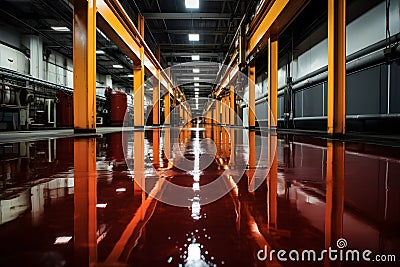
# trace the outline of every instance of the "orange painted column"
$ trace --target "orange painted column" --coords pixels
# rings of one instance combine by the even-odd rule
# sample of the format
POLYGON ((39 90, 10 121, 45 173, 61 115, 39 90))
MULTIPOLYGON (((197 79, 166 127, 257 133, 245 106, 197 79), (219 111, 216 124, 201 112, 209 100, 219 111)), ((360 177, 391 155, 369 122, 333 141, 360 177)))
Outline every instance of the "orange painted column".
MULTIPOLYGON (((144 77, 145 73, 144 58, 144 47, 140 47, 140 64, 134 64, 134 127, 144 127, 144 82, 145 84, 144 77)), ((138 29, 143 38, 144 36, 144 18, 140 13, 138 16, 138 29)))
POLYGON ((235 94, 234 89, 235 91, 235 87, 236 86, 232 85, 230 87, 230 93, 229 97, 230 101, 230 125, 235 125, 235 94))
POLYGON ((73 23, 73 44, 74 88, 74 128, 75 132, 96 132, 96 11, 96 0, 76 0, 74 4, 73 23))
POLYGON ((278 40, 274 37, 270 37, 268 40, 268 48, 269 52, 268 63, 268 105, 270 110, 268 113, 268 128, 273 131, 277 129, 278 103, 278 40))
POLYGON ((346 120, 346 0, 328 0, 328 130, 328 134, 345 134, 346 120))
POLYGON ((255 62, 248 67, 248 71, 249 85, 248 83, 249 92, 248 96, 249 96, 248 104, 249 104, 248 114, 249 124, 249 128, 254 128, 256 124, 255 123, 255 83, 256 75, 255 62))

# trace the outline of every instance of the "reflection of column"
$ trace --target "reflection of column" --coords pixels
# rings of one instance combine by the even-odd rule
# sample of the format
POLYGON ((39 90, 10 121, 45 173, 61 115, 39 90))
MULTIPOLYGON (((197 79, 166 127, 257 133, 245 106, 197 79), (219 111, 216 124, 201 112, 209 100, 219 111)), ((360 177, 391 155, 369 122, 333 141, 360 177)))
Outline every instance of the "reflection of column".
POLYGON ((235 131, 232 127, 230 130, 230 161, 230 166, 234 166, 235 162, 235 131))
POLYGON ((160 140, 159 142, 160 136, 160 129, 153 129, 153 164, 154 168, 158 169, 160 166, 160 140))
MULTIPOLYGON (((141 199, 142 203, 145 199, 145 190, 144 192, 145 187, 144 156, 144 131, 135 131, 134 134, 134 199, 141 199)), ((144 213, 142 217, 144 218, 144 213)))
POLYGON ((97 216, 96 212, 97 196, 96 157, 96 138, 83 138, 81 139, 75 139, 74 144, 74 250, 75 266, 91 266, 97 262, 97 216))
POLYGON ((167 159, 170 159, 171 155, 171 132, 170 128, 165 128, 164 133, 164 153, 167 159))
MULTIPOLYGON (((336 247, 336 243, 338 239, 342 238, 343 230, 344 197, 344 166, 345 154, 344 143, 338 142, 328 142, 327 147, 326 179, 326 202, 325 225, 325 248, 332 247, 336 247)), ((331 266, 328 261, 325 266, 331 266)), ((338 264, 333 266, 339 266, 338 264)))
POLYGON ((268 191, 267 193, 268 197, 267 202, 268 200, 268 225, 272 228, 277 229, 277 189, 278 181, 277 183, 278 177, 278 164, 277 153, 273 150, 275 149, 276 135, 269 134, 268 141, 268 164, 270 164, 270 168, 267 181, 268 191))
POLYGON ((252 131, 249 131, 249 153, 248 170, 247 174, 248 178, 249 188, 249 192, 254 192, 254 181, 253 181, 256 165, 256 143, 255 139, 256 137, 256 133, 254 130, 250 130, 252 131))

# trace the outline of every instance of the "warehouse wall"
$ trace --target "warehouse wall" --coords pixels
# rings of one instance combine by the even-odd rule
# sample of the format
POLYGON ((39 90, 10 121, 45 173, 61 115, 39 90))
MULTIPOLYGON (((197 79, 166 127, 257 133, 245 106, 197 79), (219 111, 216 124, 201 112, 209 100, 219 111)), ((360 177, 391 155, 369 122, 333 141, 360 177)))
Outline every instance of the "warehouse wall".
MULTIPOLYGON (((31 69, 31 61, 39 52, 30 50, 32 36, 19 34, 17 30, 7 24, 7 27, 0 27, 0 34, 1 38, 0 49, 0 67, 4 68, 24 74, 29 75, 34 73, 31 69)), ((73 63, 72 58, 69 58, 53 50, 48 50, 46 55, 46 50, 43 46, 41 41, 39 55, 42 55, 41 62, 34 62, 33 66, 41 66, 40 75, 32 75, 40 79, 53 83, 71 88, 73 88, 73 63)), ((97 74, 97 81, 101 82, 104 85, 112 86, 111 78, 106 75, 97 74)))
MULTIPOLYGON (((362 69, 347 74, 347 114, 350 120, 355 120, 363 116, 367 118, 390 116, 400 113, 400 64, 398 60, 388 65, 384 63, 366 66, 362 69)), ((303 41, 295 50, 290 66, 291 74, 287 75, 287 64, 280 58, 280 68, 278 74, 278 87, 281 91, 278 98, 278 118, 281 122, 284 116, 283 107, 284 100, 282 90, 286 85, 286 77, 291 76, 294 84, 305 76, 327 66, 328 62, 327 49, 327 24, 325 23, 303 41)), ((326 125, 327 105, 327 78, 318 83, 307 85, 309 79, 302 81, 301 85, 297 84, 294 94, 294 118, 296 128, 315 128, 324 129, 326 125)), ((386 18, 385 1, 382 2, 352 21, 347 25, 347 56, 351 55, 380 41, 385 40, 385 22, 386 18)), ((256 113, 260 126, 265 126, 267 122, 267 75, 263 73, 257 77, 257 83, 262 89, 256 94, 256 113)), ((393 36, 400 32, 400 1, 391 1, 390 12, 390 31, 393 36)))

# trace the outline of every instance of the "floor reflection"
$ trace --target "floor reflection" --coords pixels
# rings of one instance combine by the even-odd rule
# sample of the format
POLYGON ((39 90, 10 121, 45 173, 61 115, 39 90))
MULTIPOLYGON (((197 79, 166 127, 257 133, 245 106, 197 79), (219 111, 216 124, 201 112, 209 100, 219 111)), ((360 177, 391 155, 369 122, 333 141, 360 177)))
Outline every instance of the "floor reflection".
MULTIPOLYGON (((294 249, 301 251, 311 249, 320 251, 331 246, 336 248, 338 238, 345 238, 350 249, 370 249, 376 254, 396 254, 400 245, 400 183, 398 177, 400 170, 400 149, 379 146, 351 143, 329 142, 325 140, 288 135, 264 137, 262 133, 233 127, 222 127, 197 121, 180 128, 164 128, 112 134, 94 138, 66 139, 50 139, 41 141, 0 145, 1 168, 0 185, 0 266, 249 266, 376 266, 353 262, 280 262, 276 257, 271 261, 259 261, 256 254, 265 247, 269 250, 294 249), (180 207, 158 201, 164 197, 181 199, 184 204, 180 207), (225 192, 216 201, 206 202, 218 192, 225 192), (217 180, 216 189, 208 191, 206 186, 217 180), (188 189, 182 193, 176 192, 174 185, 188 189)), ((381 262, 380 266, 397 266, 381 262)))

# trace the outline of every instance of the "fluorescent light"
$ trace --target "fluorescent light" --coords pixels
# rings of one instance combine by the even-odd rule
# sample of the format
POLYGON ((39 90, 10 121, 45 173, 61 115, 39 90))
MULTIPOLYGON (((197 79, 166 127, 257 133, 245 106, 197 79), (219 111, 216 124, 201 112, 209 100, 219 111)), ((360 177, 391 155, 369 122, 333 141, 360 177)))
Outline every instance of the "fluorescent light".
POLYGON ((190 34, 188 35, 189 37, 189 41, 199 41, 199 34, 190 34))
POLYGON ((185 0, 185 4, 186 8, 199 8, 199 0, 185 0))
POLYGON ((194 81, 199 81, 201 79, 198 77, 194 77, 194 81))
POLYGON ((101 55, 102 55, 106 53, 102 50, 96 50, 96 54, 101 55))
POLYGON ((103 204, 97 204, 96 207, 99 208, 106 208, 107 207, 107 203, 103 204))
POLYGON ((56 31, 64 32, 68 32, 71 30, 67 27, 63 26, 53 26, 50 28, 56 31))
POLYGON ((199 88, 195 88, 195 92, 199 92, 199 88))
POLYGON ((197 61, 200 60, 200 55, 192 55, 192 59, 193 61, 197 61))
POLYGON ((194 70, 193 68, 193 73, 200 73, 200 69, 196 68, 194 70))
POLYGON ((199 92, 195 92, 195 95, 199 95, 199 92))
POLYGON ((118 65, 113 65, 113 68, 120 69, 124 68, 123 67, 122 65, 116 64, 118 65))
POLYGON ((72 236, 63 236, 61 237, 57 237, 54 243, 55 244, 67 244, 72 238, 72 236))
POLYGON ((198 83, 194 83, 194 87, 195 85, 197 87, 201 85, 198 83))

